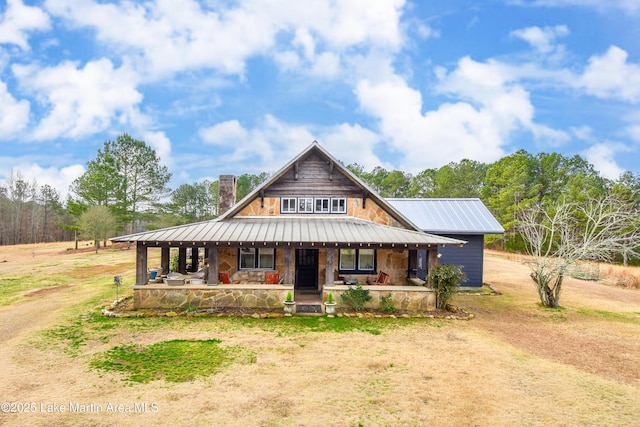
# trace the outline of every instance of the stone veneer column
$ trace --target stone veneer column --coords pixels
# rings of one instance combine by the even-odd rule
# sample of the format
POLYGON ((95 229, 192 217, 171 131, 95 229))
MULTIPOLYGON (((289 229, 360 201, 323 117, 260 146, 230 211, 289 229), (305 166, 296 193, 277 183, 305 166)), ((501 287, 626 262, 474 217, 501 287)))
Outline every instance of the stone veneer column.
POLYGON ((234 206, 236 197, 236 180, 235 176, 231 175, 220 175, 219 180, 219 215, 223 214, 234 206))

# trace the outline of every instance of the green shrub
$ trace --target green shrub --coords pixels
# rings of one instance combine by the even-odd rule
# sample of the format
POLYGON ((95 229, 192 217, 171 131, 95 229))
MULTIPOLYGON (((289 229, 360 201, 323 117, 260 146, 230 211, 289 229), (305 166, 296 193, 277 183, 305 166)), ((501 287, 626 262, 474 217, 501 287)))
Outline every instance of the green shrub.
POLYGON ((359 311, 363 309, 366 302, 370 301, 372 298, 368 290, 364 289, 361 284, 358 284, 354 286, 349 286, 348 289, 341 294, 341 298, 344 303, 356 311, 359 311))
POLYGON ((293 302, 293 297, 291 291, 287 291, 289 292, 287 293, 285 301, 288 302, 293 302))
POLYGON ((170 258, 170 270, 173 272, 177 272, 179 268, 179 254, 176 253, 175 255, 170 258))
POLYGON ((430 284, 434 290, 436 295, 436 308, 442 309, 446 309, 449 301, 461 283, 467 281, 466 276, 462 271, 460 266, 454 265, 443 264, 437 266, 430 271, 428 279, 430 284))
POLYGON ((395 313, 396 309, 393 303, 392 296, 391 292, 387 296, 383 296, 381 297, 380 310, 385 313, 389 313, 390 314, 395 313))
POLYGON ((334 298, 332 292, 329 292, 329 294, 327 296, 326 302, 330 304, 334 303, 334 298))

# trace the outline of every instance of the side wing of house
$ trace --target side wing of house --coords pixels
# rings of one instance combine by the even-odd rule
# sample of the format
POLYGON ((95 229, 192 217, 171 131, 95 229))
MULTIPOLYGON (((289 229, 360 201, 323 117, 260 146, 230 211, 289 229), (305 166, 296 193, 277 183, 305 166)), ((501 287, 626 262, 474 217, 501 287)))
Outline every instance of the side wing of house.
MULTIPOLYGON (((467 281, 462 286, 474 288, 481 287, 483 283, 484 238, 485 234, 500 234, 505 231, 482 202, 476 198, 463 199, 457 198, 447 199, 435 198, 433 199, 387 199, 391 204, 424 231, 440 236, 464 240, 468 243, 463 246, 447 245, 439 250, 439 263, 460 265, 467 277, 467 281)), ((425 255, 419 252, 419 259, 425 255)), ((418 273, 419 277, 425 273, 418 273)))

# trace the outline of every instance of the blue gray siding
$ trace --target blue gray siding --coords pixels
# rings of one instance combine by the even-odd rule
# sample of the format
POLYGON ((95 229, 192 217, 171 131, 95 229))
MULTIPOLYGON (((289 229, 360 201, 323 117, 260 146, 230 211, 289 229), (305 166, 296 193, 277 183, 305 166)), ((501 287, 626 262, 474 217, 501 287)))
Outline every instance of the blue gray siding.
POLYGON ((442 255, 438 261, 439 264, 453 264, 463 266, 462 270, 467 276, 467 281, 461 285, 464 287, 481 287, 483 283, 483 265, 484 243, 484 235, 468 235, 457 234, 453 235, 442 235, 468 241, 468 243, 462 247, 452 245, 448 245, 439 248, 439 253, 442 255))

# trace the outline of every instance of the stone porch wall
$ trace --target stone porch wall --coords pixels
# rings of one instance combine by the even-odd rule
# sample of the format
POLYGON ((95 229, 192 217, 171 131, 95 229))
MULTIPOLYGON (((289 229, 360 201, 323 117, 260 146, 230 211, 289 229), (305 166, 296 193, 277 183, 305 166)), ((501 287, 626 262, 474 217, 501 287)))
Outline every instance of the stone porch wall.
MULTIPOLYGON (((380 308, 381 297, 386 296, 391 292, 393 303, 396 309, 400 310, 419 311, 426 311, 435 310, 436 306, 435 293, 429 288, 422 286, 370 286, 366 285, 362 288, 369 290, 372 300, 365 304, 365 308, 376 309, 380 308)), ((325 286, 323 292, 323 301, 325 301, 329 292, 332 292, 337 309, 348 308, 342 301, 340 296, 344 291, 348 290, 348 286, 344 285, 335 285, 333 286, 325 286)))
POLYGON ((171 287, 164 285, 155 285, 133 286, 134 294, 134 308, 139 309, 185 309, 189 307, 197 309, 209 309, 233 307, 238 308, 282 308, 284 299, 289 291, 293 292, 293 286, 279 285, 267 285, 253 284, 251 285, 220 285, 216 286, 198 285, 190 285, 171 287))

